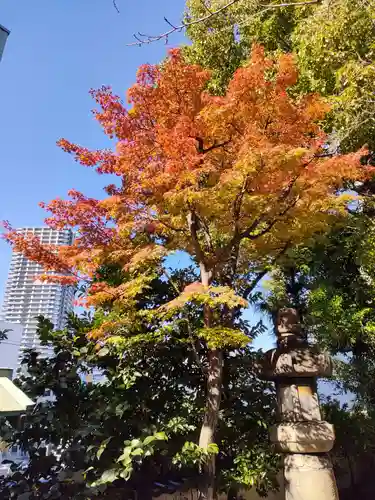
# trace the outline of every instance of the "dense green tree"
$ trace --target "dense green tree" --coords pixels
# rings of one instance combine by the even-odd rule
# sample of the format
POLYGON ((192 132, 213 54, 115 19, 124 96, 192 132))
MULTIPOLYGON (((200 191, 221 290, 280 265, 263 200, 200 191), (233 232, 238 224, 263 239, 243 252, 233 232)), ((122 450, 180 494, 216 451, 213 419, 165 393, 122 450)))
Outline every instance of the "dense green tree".
MULTIPOLYGON (((11 485, 6 480, 0 487, 2 499, 11 494, 33 491, 31 498, 42 498, 46 492, 59 491, 63 498, 104 498, 133 499, 135 491, 145 500, 164 491, 197 487, 197 473, 207 456, 195 443, 204 406, 205 376, 203 364, 202 346, 192 346, 183 341, 186 334, 185 322, 176 323, 174 335, 166 335, 163 341, 138 343, 124 351, 110 344, 98 349, 97 342, 89 339, 88 334, 97 319, 94 315, 71 316, 66 330, 55 332, 49 320, 39 319, 39 334, 43 344, 53 348, 53 357, 42 360, 35 351, 27 351, 23 360, 24 370, 17 382, 24 391, 38 403, 35 409, 23 419, 22 430, 5 426, 7 441, 19 443, 30 455, 30 465, 23 475, 15 474, 16 483, 11 485), (97 384, 87 382, 93 370, 102 373, 104 380, 97 384), (46 455, 46 444, 53 447, 58 453, 46 455), (51 390, 54 398, 42 399, 51 390)), ((272 389, 257 378, 255 371, 257 354, 248 347, 229 351, 224 355, 232 358, 224 373, 224 392, 218 434, 220 450, 217 460, 219 487, 224 491, 255 487, 262 493, 276 486, 275 478, 279 459, 270 452, 267 437, 267 423, 273 418, 275 401, 272 389)), ((170 282, 160 277, 154 280, 148 291, 139 297, 138 308, 145 308, 168 301, 177 295, 174 285, 191 281, 194 277, 194 271, 174 272, 170 282)), ((112 266, 100 269, 101 276, 113 283, 125 278, 120 270, 112 266)), ((198 316, 191 310, 191 328, 197 327, 198 316)))
POLYGON ((357 496, 364 500, 369 500, 374 497, 375 489, 375 484, 373 479, 372 472, 374 466, 375 450, 375 428, 374 413, 363 412, 360 408, 356 407, 351 408, 347 405, 340 405, 338 401, 333 399, 328 398, 322 406, 323 414, 326 419, 334 424, 336 438, 335 445, 331 453, 336 476, 340 487, 340 499, 345 500, 349 500, 357 496))
POLYGON ((267 292, 266 309, 272 312, 283 306, 298 307, 311 339, 330 352, 335 358, 335 369, 336 380, 342 390, 352 392, 355 396, 358 404, 370 411, 375 408, 375 387, 373 382, 375 371, 375 319, 374 310, 375 290, 374 261, 375 250, 374 241, 375 222, 371 213, 372 201, 371 197, 367 197, 363 202, 361 210, 351 213, 344 224, 334 228, 328 238, 317 240, 309 247, 300 248, 292 255, 286 256, 281 266, 274 270, 266 284, 267 292))

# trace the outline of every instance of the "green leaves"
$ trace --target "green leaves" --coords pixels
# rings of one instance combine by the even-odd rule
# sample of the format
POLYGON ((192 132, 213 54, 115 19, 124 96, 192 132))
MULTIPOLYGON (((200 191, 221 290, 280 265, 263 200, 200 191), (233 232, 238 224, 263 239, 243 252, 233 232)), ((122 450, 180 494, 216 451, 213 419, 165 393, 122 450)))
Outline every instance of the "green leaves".
POLYGON ((255 487, 262 495, 269 490, 274 490, 278 488, 277 475, 279 471, 281 463, 281 457, 277 455, 273 455, 261 448, 255 447, 250 449, 244 450, 238 453, 233 462, 233 468, 225 473, 227 480, 246 488, 250 488, 255 487))
POLYGON ((251 339, 244 333, 239 330, 229 328, 221 327, 214 327, 212 328, 205 328, 198 330, 197 335, 201 338, 205 340, 209 348, 229 348, 244 347, 250 343, 251 339))
POLYGON ((99 447, 99 448, 96 455, 98 460, 100 458, 106 448, 108 444, 111 440, 113 437, 114 436, 110 436, 110 437, 103 441, 99 447))
MULTIPOLYGON (((201 422, 205 409, 205 377, 196 360, 186 326, 187 318, 180 311, 169 321, 147 318, 141 331, 139 323, 135 322, 119 327, 117 333, 120 340, 102 345, 99 351, 87 334, 111 315, 112 311, 96 311, 92 319, 72 317, 66 330, 53 331, 51 325, 46 325, 47 344, 53 352, 52 358, 43 359, 30 352, 25 354, 26 375, 18 381, 25 393, 38 397, 51 388, 55 396, 54 402, 38 406, 38 411, 26 416, 23 430, 9 429, 2 434, 10 440, 19 440, 30 454, 33 470, 50 475, 61 492, 72 499, 89 491, 92 498, 109 499, 116 498, 117 489, 131 493, 135 484, 144 484, 152 490, 155 481, 162 482, 172 477, 177 482, 188 476, 198 478, 200 468, 210 456, 216 455, 219 482, 226 485, 223 474, 232 464, 234 457, 245 441, 252 444, 259 440, 267 448, 266 433, 256 421, 272 418, 273 392, 255 377, 252 368, 256 358, 248 347, 235 349, 228 345, 228 352, 236 352, 226 364, 223 383, 225 392, 223 400, 217 439, 221 451, 214 443, 206 450, 197 447, 201 422), (85 482, 75 486, 74 494, 66 488, 68 483, 57 478, 53 462, 46 467, 43 457, 33 453, 44 441, 64 446, 63 465, 72 472, 85 470, 85 482), (79 376, 89 370, 102 372, 106 378, 101 384, 87 384, 79 376)), ((187 306, 192 337, 199 350, 199 356, 204 360, 206 340, 202 336, 210 334, 223 344, 230 337, 252 329, 237 315, 234 330, 201 332, 202 338, 197 335, 202 328, 201 303, 187 306)), ((176 297, 176 291, 169 282, 156 280, 150 289, 140 297, 139 313, 157 308, 176 297)), ((182 289, 197 278, 190 269, 171 275, 182 289)), ((213 294, 213 300, 218 300, 218 311, 227 298, 213 294)), ((39 472, 30 476, 30 484, 38 485, 39 472)), ((118 308, 112 318, 120 317, 118 308)))
POLYGON ((201 468, 203 464, 207 462, 210 456, 219 454, 219 449, 216 443, 209 444, 207 448, 203 448, 196 444, 197 443, 187 441, 184 444, 180 452, 176 453, 176 454, 173 458, 173 463, 180 466, 187 465, 192 465, 197 466, 201 468))
POLYGON ((190 432, 196 430, 196 426, 194 425, 189 424, 187 419, 181 416, 178 416, 173 418, 168 422, 167 423, 165 427, 166 432, 173 434, 182 434, 190 432))
MULTIPOLYGON (((332 110, 325 124, 327 130, 334 131, 343 151, 353 151, 366 144, 375 150, 375 127, 373 123, 374 107, 373 91, 375 80, 374 62, 375 8, 373 3, 361 0, 338 0, 334 2, 321 2, 317 5, 294 8, 265 9, 259 0, 241 0, 224 14, 217 16, 205 23, 188 27, 187 32, 192 44, 185 48, 185 56, 189 61, 200 64, 212 70, 212 76, 208 86, 215 94, 223 94, 231 76, 247 59, 251 47, 254 42, 262 44, 268 53, 296 52, 300 74, 299 81, 293 92, 296 96, 311 92, 319 92, 328 98, 332 106, 332 110)), ((187 10, 194 19, 205 13, 200 0, 187 0, 187 10)))
POLYGON ((117 468, 112 468, 104 471, 101 476, 98 480, 91 483, 91 487, 96 487, 105 484, 112 483, 118 478, 120 474, 120 470, 117 468))
POLYGON ((152 435, 150 435, 143 439, 134 439, 130 441, 125 441, 125 446, 121 455, 117 460, 122 466, 122 469, 120 474, 123 479, 129 480, 134 470, 134 463, 142 464, 143 460, 153 455, 160 443, 169 440, 165 432, 157 432, 152 435))

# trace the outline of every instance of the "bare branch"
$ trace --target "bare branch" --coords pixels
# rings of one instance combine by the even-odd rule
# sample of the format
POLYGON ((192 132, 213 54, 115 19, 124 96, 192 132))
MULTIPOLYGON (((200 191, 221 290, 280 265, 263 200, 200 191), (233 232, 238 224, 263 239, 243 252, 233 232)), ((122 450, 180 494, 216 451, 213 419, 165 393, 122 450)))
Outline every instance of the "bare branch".
POLYGON ((205 0, 200 0, 201 5, 205 8, 205 10, 211 14, 212 14, 212 12, 207 5, 206 6, 205 0))
POLYGON ((321 3, 322 0, 309 0, 311 1, 294 2, 278 4, 273 4, 267 5, 261 4, 261 7, 269 9, 281 8, 286 7, 295 7, 321 3))
MULTIPOLYGON (((165 18, 164 19, 171 28, 166 32, 156 35, 152 35, 141 38, 135 37, 138 41, 126 45, 129 46, 139 46, 159 41, 163 39, 168 42, 169 36, 177 32, 180 32, 189 27, 197 24, 204 23, 216 16, 226 11, 231 7, 242 0, 231 0, 226 4, 214 11, 210 11, 207 7, 208 14, 199 18, 184 22, 178 25, 173 25, 170 21, 165 18)), ((278 4, 266 5, 261 4, 260 6, 263 10, 259 11, 259 15, 264 11, 277 8, 298 7, 308 5, 319 4, 323 0, 307 0, 300 2, 294 2, 278 4)))
POLYGON ((247 299, 256 286, 257 286, 264 276, 268 273, 268 269, 264 269, 264 270, 258 273, 254 279, 250 282, 249 286, 245 289, 243 293, 241 294, 243 298, 247 299))
POLYGON ((112 0, 113 5, 118 14, 120 14, 120 11, 117 5, 117 4, 116 0, 112 0))

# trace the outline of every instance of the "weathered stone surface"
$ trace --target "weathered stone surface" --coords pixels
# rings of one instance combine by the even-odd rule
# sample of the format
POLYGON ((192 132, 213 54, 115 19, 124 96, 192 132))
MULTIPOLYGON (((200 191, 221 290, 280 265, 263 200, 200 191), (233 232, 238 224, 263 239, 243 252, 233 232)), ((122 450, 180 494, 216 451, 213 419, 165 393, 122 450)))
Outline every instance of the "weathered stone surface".
POLYGON ((284 308, 279 310, 277 315, 275 324, 276 334, 279 340, 281 340, 288 336, 293 335, 299 337, 304 337, 300 321, 299 315, 297 310, 293 308, 284 308))
POLYGON ((286 455, 284 459, 285 495, 285 500, 339 500, 336 484, 331 461, 326 455, 321 456, 295 454, 291 455, 286 455))
POLYGON ((278 406, 278 415, 280 420, 284 422, 301 422, 314 420, 315 421, 321 421, 321 416, 318 397, 316 390, 316 383, 314 379, 301 379, 293 384, 285 382, 277 382, 276 387, 278 406))
POLYGON ((294 378, 299 377, 328 377, 332 375, 332 362, 330 356, 326 353, 321 352, 317 349, 312 347, 302 347, 281 351, 277 348, 266 352, 262 372, 263 377, 271 380, 282 377, 294 378))
POLYGON ((275 381, 278 404, 278 416, 282 423, 271 429, 270 436, 277 450, 285 454, 284 469, 286 491, 285 500, 338 500, 336 485, 331 463, 325 454, 333 448, 335 438, 333 426, 326 422, 322 422, 317 391, 317 377, 330 377, 332 373, 331 357, 314 347, 309 347, 306 331, 301 324, 298 311, 293 308, 282 308, 274 319, 275 332, 277 336, 277 348, 267 352, 259 369, 262 378, 275 381))
POLYGON ((321 421, 312 421, 308 422, 283 423, 271 428, 270 435, 271 442, 274 443, 277 450, 284 453, 295 453, 299 454, 312 453, 324 453, 328 452, 333 448, 335 437, 333 426, 327 422, 321 421))

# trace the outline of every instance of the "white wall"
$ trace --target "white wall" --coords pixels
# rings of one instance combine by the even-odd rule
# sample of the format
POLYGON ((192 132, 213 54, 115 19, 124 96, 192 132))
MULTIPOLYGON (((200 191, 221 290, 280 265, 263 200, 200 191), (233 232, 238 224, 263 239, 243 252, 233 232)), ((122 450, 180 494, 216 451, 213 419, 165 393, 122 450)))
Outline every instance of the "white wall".
POLYGON ((13 378, 16 373, 18 357, 23 330, 23 325, 16 323, 12 323, 0 320, 0 330, 6 330, 4 329, 12 330, 7 333, 8 338, 0 343, 0 368, 7 368, 13 370, 13 378))

